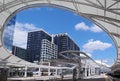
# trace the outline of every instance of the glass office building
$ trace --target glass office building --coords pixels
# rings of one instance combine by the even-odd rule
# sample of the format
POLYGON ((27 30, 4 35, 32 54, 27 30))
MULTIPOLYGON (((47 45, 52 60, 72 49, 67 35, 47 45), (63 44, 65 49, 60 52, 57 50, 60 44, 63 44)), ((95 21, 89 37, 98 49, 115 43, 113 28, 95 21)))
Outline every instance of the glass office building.
POLYGON ((32 62, 36 61, 40 62, 41 54, 41 52, 42 40, 45 39, 51 42, 52 38, 49 34, 42 30, 35 30, 37 31, 32 31, 28 32, 27 46, 27 58, 26 56, 27 61, 32 62))
MULTIPOLYGON (((54 35, 54 43, 57 45, 58 45, 58 54, 63 51, 74 50, 74 51, 79 51, 80 49, 79 46, 70 37, 67 33, 56 34, 56 35, 54 35)), ((61 56, 58 55, 58 58, 61 58, 61 56)), ((69 54, 65 54, 70 56, 69 54)), ((71 57, 72 57, 72 56, 71 57)))
MULTIPOLYGON (((69 34, 64 33, 55 35, 51 35, 46 32, 43 30, 35 30, 37 31, 32 31, 28 32, 27 48, 27 58, 26 56, 27 61, 31 62, 38 61, 36 62, 44 61, 48 61, 52 59, 62 58, 59 56, 59 52, 65 51, 69 50, 78 51, 80 50, 79 46, 67 35, 69 34)), ((69 54, 65 54, 68 55, 71 57, 73 56, 69 54)))
POLYGON ((5 30, 4 28, 3 38, 4 46, 7 50, 12 51, 13 40, 14 34, 15 24, 16 20, 16 16, 15 16, 11 19, 10 20, 6 26, 5 30))
POLYGON ((13 46, 12 49, 12 54, 22 59, 26 60, 26 49, 16 46, 13 46))

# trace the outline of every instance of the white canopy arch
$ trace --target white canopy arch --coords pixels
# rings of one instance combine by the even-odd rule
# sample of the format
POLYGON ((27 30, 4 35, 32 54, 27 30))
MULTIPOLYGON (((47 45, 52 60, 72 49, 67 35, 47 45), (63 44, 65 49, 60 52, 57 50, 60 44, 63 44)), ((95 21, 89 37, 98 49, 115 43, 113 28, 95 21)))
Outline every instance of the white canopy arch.
POLYGON ((119 65, 120 63, 120 0, 0 0, 0 59, 4 60, 4 59, 11 62, 16 62, 27 63, 25 62, 21 62, 24 61, 10 54, 4 49, 2 40, 2 36, 4 28, 5 25, 8 20, 15 14, 21 10, 25 9, 26 8, 37 6, 52 6, 61 8, 69 10, 87 18, 92 21, 100 27, 111 37, 114 42, 116 46, 117 54, 116 63, 114 64, 119 65))

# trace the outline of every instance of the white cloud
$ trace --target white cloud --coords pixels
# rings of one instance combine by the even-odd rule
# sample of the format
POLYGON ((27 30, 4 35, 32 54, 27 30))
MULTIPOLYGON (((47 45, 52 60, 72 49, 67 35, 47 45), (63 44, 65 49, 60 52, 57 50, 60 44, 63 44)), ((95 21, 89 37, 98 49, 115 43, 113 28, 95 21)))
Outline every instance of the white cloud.
POLYGON ((75 27, 76 30, 83 30, 87 31, 88 30, 96 33, 97 32, 102 32, 102 29, 96 25, 94 24, 90 26, 87 25, 83 22, 76 24, 75 27))
POLYGON ((26 23, 25 24, 18 22, 17 21, 15 27, 19 29, 24 31, 28 31, 38 29, 34 24, 26 23))
POLYGON ((102 32, 102 29, 96 25, 92 25, 90 28, 91 31, 96 32, 102 32))
POLYGON ((83 45, 83 51, 90 53, 94 52, 92 51, 100 50, 104 50, 111 47, 112 45, 113 44, 101 42, 100 40, 95 40, 95 41, 92 39, 90 39, 90 41, 89 39, 87 43, 83 45))
POLYGON ((14 34, 12 33, 14 32, 11 33, 11 31, 13 31, 14 26, 15 25, 10 25, 12 26, 7 26, 4 30, 3 36, 6 37, 11 36, 13 36, 8 34, 14 34))
POLYGON ((81 30, 79 29, 84 30, 89 30, 89 27, 83 22, 76 24, 75 27, 76 30, 81 30))
POLYGON ((14 36, 13 45, 15 45, 21 47, 26 48, 27 42, 27 35, 28 31, 38 29, 35 25, 27 23, 23 24, 23 23, 16 22, 14 36))

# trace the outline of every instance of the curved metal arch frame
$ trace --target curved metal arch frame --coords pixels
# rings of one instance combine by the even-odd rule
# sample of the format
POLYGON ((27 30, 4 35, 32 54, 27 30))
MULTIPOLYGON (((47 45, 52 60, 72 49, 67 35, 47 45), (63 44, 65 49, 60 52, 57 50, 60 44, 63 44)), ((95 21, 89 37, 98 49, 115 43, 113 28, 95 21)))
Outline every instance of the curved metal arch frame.
MULTIPOLYGON (((30 6, 38 4, 46 4, 55 6, 55 5, 63 7, 68 8, 75 12, 79 15, 86 17, 91 20, 98 25, 100 25, 101 28, 107 32, 110 37, 111 35, 111 37, 115 43, 117 49, 117 53, 116 64, 119 64, 120 60, 120 43, 119 45, 120 39, 120 23, 119 25, 120 19, 120 12, 118 11, 120 7, 119 4, 120 1, 117 0, 117 1, 110 0, 109 2, 106 0, 86 0, 82 1, 76 0, 33 0, 35 1, 31 0, 8 0, 10 1, 6 0, 0 0, 0 16, 1 20, 3 17, 3 19, 0 23, 0 32, 1 34, 2 35, 4 29, 5 22, 8 20, 6 19, 12 15, 10 14, 12 14, 18 9, 22 8, 20 7, 30 6), (93 9, 93 10, 89 12, 84 9, 81 8, 85 8, 83 7, 88 8, 93 9), (17 9, 15 10, 12 9, 17 9), (102 17, 99 17, 100 16, 102 17)), ((0 45, 1 47, 0 48, 4 49, 3 46, 2 40, 2 36, 1 36, 0 39, 1 39, 0 41, 0 45)))
MULTIPOLYGON (((101 65, 97 63, 89 56, 84 52, 80 51, 77 51, 70 50, 66 51, 63 51, 58 54, 69 60, 75 61, 78 65, 77 65, 71 68, 73 69, 78 68, 79 72, 78 70, 78 78, 83 78, 81 77, 82 73, 81 75, 81 69, 82 65, 81 60, 86 59, 91 59, 89 60, 94 61, 92 62, 99 66, 101 66, 101 65), (75 56, 75 59, 74 57, 72 58, 68 58, 70 57, 66 58, 65 54, 66 56, 67 53, 75 56), (82 55, 84 55, 84 59, 83 56, 79 56, 82 55)), ((109 68, 107 66, 104 67, 109 68)), ((104 66, 104 65, 103 64, 103 66, 104 66)))
MULTIPOLYGON (((86 56, 87 59, 87 57, 91 59, 93 58, 90 57, 85 53, 81 51, 75 51, 69 50, 67 51, 63 51, 59 53, 59 55, 63 55, 68 53, 71 54, 72 53, 77 54, 79 54, 77 53, 82 54, 86 56)), ((78 55, 74 55, 75 57, 78 56, 78 58, 82 58, 78 55)))
MULTIPOLYGON (((73 50, 63 51, 58 54, 64 57, 64 58, 65 54, 69 53, 69 54, 74 53, 75 58, 76 57, 76 59, 73 59, 73 58, 72 59, 70 58, 69 57, 67 59, 71 59, 71 60, 79 60, 81 58, 81 61, 82 59, 89 59, 92 60, 93 62, 96 63, 97 65, 100 65, 100 64, 96 63, 96 61, 94 61, 92 58, 86 54, 85 52, 82 52, 82 51, 73 51, 73 50), (82 55, 84 55, 84 57, 83 56, 82 57, 80 55, 82 54, 82 55), (78 54, 79 53, 79 55, 75 55, 75 54, 78 54)), ((72 55, 73 55, 73 54, 72 55)))

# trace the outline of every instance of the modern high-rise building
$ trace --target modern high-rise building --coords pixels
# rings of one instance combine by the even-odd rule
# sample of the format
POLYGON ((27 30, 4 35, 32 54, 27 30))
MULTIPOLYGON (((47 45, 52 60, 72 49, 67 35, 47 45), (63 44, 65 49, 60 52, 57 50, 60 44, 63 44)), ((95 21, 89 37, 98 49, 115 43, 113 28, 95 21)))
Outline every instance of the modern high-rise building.
POLYGON ((50 40, 44 39, 43 38, 41 45, 42 45, 41 50, 41 56, 40 61, 48 61, 52 59, 57 59, 57 55, 58 51, 57 49, 58 49, 57 45, 56 45, 52 42, 48 41, 50 40))
POLYGON ((7 50, 12 51, 13 40, 14 34, 15 24, 16 20, 16 16, 15 16, 11 19, 10 20, 6 26, 5 30, 4 28, 3 38, 4 46, 7 50))
MULTIPOLYGON (((46 52, 45 53, 49 53, 51 52, 50 51, 49 49, 52 47, 50 45, 50 48, 45 46, 47 46, 47 44, 51 45, 50 42, 52 42, 52 38, 51 35, 50 35, 46 32, 43 30, 35 30, 37 31, 32 31, 28 32, 27 48, 27 58, 26 58, 29 62, 33 62, 36 61, 40 62, 40 57, 42 60, 44 56, 45 58, 45 55, 51 55, 49 54, 44 54, 44 53, 44 49, 46 52), (49 52, 48 52, 48 49, 49 51, 49 52)), ((47 59, 49 56, 46 56, 47 59)))
POLYGON ((13 46, 12 49, 12 54, 22 59, 26 60, 26 49, 16 46, 13 46))
MULTIPOLYGON (((80 50, 79 46, 75 43, 67 33, 61 33, 63 34, 58 34, 54 35, 54 42, 57 46, 58 44, 58 58, 61 58, 61 56, 59 56, 59 53, 63 51, 71 50, 78 51, 80 50)), ((72 55, 66 54, 70 56, 72 55)))
MULTIPOLYGON (((52 59, 62 58, 59 56, 59 52, 70 50, 79 51, 80 49, 78 45, 73 41, 67 33, 57 34, 55 35, 51 35, 46 32, 43 30, 35 30, 37 31, 32 31, 28 32, 27 48, 27 61, 31 62, 38 61, 38 62, 43 61, 48 61, 52 59)), ((68 54, 66 55, 68 55, 72 57, 72 55, 68 54)))

